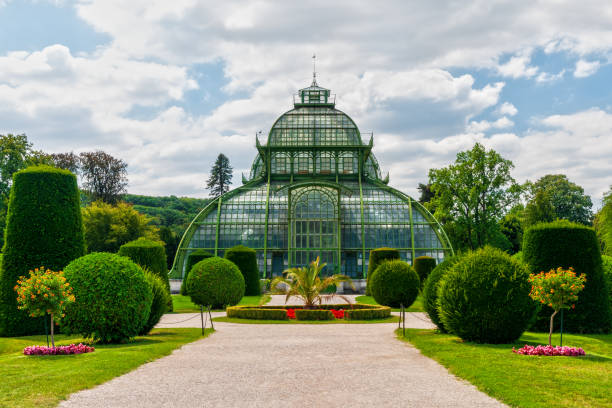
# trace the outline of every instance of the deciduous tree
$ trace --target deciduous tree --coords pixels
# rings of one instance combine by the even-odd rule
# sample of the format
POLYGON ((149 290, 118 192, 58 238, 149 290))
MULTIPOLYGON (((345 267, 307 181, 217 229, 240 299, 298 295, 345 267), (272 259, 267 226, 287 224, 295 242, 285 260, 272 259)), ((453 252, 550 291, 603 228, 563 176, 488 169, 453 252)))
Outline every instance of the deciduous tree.
POLYGON ((127 163, 108 154, 102 151, 97 151, 93 152, 85 152, 80 154, 81 171, 84 179, 83 187, 88 191, 93 200, 101 200, 107 203, 114 204, 119 200, 121 194, 126 192, 127 180, 127 163))

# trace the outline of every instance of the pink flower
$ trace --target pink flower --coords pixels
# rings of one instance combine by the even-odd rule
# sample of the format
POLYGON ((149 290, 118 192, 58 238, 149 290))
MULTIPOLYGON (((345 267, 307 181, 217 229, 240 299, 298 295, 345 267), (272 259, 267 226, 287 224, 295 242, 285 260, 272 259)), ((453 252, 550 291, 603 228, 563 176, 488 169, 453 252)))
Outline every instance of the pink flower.
POLYGON ((40 346, 30 346, 26 347, 23 351, 24 355, 61 355, 78 354, 87 353, 95 351, 94 347, 89 346, 79 343, 78 345, 72 344, 65 346, 52 347, 40 346))
POLYGON ((541 345, 535 346, 526 345, 522 348, 518 349, 512 348, 513 353, 524 355, 539 356, 545 355, 546 356, 585 356, 585 351, 581 348, 572 347, 564 346, 563 347, 557 346, 543 346, 541 345))

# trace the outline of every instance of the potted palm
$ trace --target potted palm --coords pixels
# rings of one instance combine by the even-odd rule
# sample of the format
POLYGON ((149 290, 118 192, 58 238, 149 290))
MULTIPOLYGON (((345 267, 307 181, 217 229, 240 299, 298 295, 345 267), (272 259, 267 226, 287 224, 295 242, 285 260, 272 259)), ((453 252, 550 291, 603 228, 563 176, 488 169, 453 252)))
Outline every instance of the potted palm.
POLYGON ((342 282, 348 282, 350 286, 354 289, 353 283, 348 276, 337 274, 321 279, 320 273, 326 265, 326 263, 320 264, 320 260, 318 256, 315 261, 311 262, 308 267, 299 267, 291 268, 283 272, 283 276, 275 278, 271 283, 271 291, 275 294, 282 294, 286 295, 285 303, 292 297, 300 298, 304 303, 304 309, 314 309, 322 305, 324 301, 330 300, 337 296, 341 298, 350 304, 349 299, 344 296, 335 294, 324 294, 325 289, 333 285, 337 285, 342 282))

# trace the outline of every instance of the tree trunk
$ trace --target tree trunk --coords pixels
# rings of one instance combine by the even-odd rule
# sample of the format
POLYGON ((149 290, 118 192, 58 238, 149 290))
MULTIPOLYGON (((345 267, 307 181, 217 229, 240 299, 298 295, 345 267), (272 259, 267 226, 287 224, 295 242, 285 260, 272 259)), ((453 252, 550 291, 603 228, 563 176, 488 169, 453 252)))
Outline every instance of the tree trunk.
POLYGON ((550 321, 549 338, 549 346, 551 346, 551 342, 553 330, 553 320, 555 316, 558 312, 556 309, 551 316, 550 321))
POLYGON ((54 324, 53 313, 51 313, 50 316, 51 322, 50 320, 51 328, 50 326, 51 339, 52 347, 55 348, 54 339, 54 324))

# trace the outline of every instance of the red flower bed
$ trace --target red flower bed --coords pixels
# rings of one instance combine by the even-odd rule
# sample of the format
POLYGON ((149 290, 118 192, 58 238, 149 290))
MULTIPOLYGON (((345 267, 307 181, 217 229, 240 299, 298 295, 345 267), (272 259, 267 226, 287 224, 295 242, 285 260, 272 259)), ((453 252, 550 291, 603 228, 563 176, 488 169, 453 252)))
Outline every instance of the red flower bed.
POLYGON ((79 354, 93 352, 95 349, 92 347, 79 343, 78 345, 72 344, 65 346, 53 347, 39 346, 30 346, 26 347, 23 351, 24 355, 62 355, 79 354))
MULTIPOLYGON (((330 310, 336 319, 344 319, 345 315, 343 310, 330 309, 330 310)), ((296 319, 295 310, 296 309, 286 309, 286 312, 289 319, 296 319)))
POLYGON ((517 354, 525 355, 540 356, 585 356, 585 351, 581 348, 562 346, 564 347, 556 346, 545 346, 539 345, 534 347, 534 346, 525 345, 523 348, 517 349, 513 347, 512 351, 517 354))

